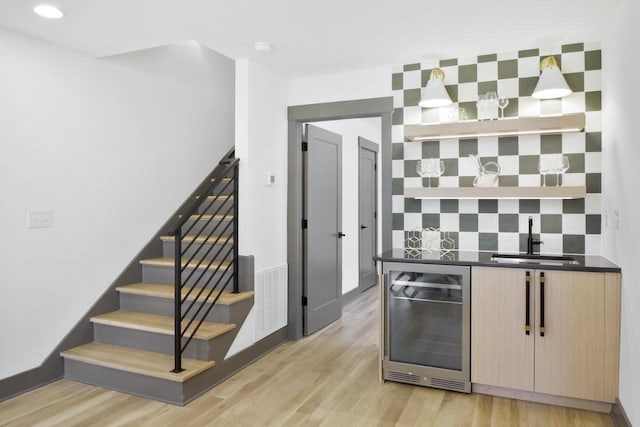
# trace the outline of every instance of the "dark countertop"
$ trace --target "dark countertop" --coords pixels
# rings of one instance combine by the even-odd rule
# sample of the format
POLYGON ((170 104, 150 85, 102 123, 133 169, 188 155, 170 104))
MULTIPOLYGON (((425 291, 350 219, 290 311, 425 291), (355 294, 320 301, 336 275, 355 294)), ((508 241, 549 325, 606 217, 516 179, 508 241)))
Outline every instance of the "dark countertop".
POLYGON ((558 270, 577 271, 600 272, 612 272, 621 273, 620 267, 603 257, 597 256, 569 255, 575 258, 578 264, 553 265, 531 262, 533 263, 515 263, 491 261, 491 256, 497 252, 453 251, 447 253, 423 251, 417 254, 407 252, 402 249, 393 249, 375 257, 376 261, 389 262, 422 263, 425 264, 443 264, 477 266, 530 269, 558 270))

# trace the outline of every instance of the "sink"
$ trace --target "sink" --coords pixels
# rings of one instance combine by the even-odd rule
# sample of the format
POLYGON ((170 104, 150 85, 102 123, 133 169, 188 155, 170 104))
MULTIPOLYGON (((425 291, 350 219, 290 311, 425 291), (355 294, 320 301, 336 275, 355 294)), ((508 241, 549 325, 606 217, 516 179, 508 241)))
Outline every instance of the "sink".
POLYGON ((531 264, 554 265, 575 265, 579 264, 575 258, 570 256, 557 256, 512 254, 492 254, 491 261, 503 263, 518 263, 531 264))

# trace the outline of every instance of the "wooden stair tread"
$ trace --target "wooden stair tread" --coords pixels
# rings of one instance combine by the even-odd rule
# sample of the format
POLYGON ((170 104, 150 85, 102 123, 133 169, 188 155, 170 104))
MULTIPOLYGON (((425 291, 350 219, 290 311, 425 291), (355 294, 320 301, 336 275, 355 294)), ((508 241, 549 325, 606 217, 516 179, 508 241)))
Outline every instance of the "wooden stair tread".
MULTIPOLYGON (((141 283, 136 283, 128 285, 117 287, 116 290, 122 293, 133 294, 147 296, 170 299, 174 299, 174 286, 165 284, 141 283)), ((229 291, 224 291, 218 300, 216 304, 231 305, 250 298, 254 295, 254 291, 242 292, 235 294, 229 291)), ((189 295, 188 300, 194 300, 200 288, 197 288, 189 295)), ((183 297, 187 293, 187 289, 183 289, 182 293, 183 297)), ((206 295, 202 295, 199 299, 199 301, 203 301, 206 295)))
MULTIPOLYGON (((206 197, 207 202, 208 201, 211 201, 215 199, 224 200, 231 200, 235 197, 232 195, 224 195, 220 194, 222 195, 217 195, 215 196, 211 195, 206 197)), ((201 197, 199 196, 195 196, 196 199, 198 199, 201 197)))
MULTIPOLYGON (((194 214, 189 217, 190 222, 191 221, 207 221, 211 220, 222 221, 229 221, 233 220, 233 215, 229 214, 225 215, 219 214, 215 215, 205 214, 199 215, 201 214, 194 214)), ((179 218, 182 218, 183 215, 178 215, 179 218)))
MULTIPOLYGON (((174 336, 174 322, 173 317, 137 312, 122 310, 116 311, 92 317, 89 321, 98 324, 121 327, 137 330, 174 336)), ((213 322, 203 322, 200 327, 195 333, 194 338, 202 340, 209 340, 235 329, 235 324, 229 324, 213 322)), ((186 335, 190 336, 198 322, 196 319, 191 325, 186 335)), ((184 328, 190 320, 186 319, 181 322, 184 328)))
MULTIPOLYGON (((164 267, 168 267, 173 268, 175 264, 174 258, 166 257, 161 257, 155 258, 141 260, 139 264, 164 267)), ((205 269, 208 265, 210 270, 212 268, 214 269, 221 265, 219 272, 221 273, 230 263, 226 261, 222 262, 214 259, 210 266, 209 264, 209 260, 205 260, 198 268, 201 269, 205 269)), ((196 267, 200 261, 199 259, 194 259, 189 263, 188 268, 196 268, 196 267)), ((182 259, 181 267, 186 267, 186 259, 182 259)))
MULTIPOLYGON (((215 243, 219 239, 226 244, 233 244, 233 237, 228 237, 228 242, 226 236, 212 236, 207 239, 206 236, 199 236, 187 235, 182 238, 183 243, 191 243, 195 238, 195 243, 215 243)), ((160 239, 165 242, 175 242, 175 236, 161 236, 160 239)))
POLYGON ((123 347, 104 344, 94 342, 67 350, 61 353, 62 357, 68 359, 119 370, 177 382, 184 382, 190 378, 214 366, 216 362, 210 361, 201 361, 192 359, 182 358, 183 372, 175 373, 170 372, 175 364, 173 356, 123 347))

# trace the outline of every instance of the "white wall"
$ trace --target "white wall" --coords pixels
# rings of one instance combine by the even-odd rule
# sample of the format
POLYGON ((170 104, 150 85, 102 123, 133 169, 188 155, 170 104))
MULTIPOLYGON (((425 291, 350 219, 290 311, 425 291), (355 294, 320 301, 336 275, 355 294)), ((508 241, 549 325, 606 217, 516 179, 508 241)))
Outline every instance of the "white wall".
POLYGON ((620 390, 620 399, 632 424, 640 426, 640 364, 640 311, 637 306, 640 301, 640 288, 636 279, 640 273, 638 261, 640 257, 640 228, 637 221, 640 216, 640 199, 638 193, 640 150, 637 121, 640 116, 640 87, 636 84, 640 69, 640 52, 637 46, 638 35, 637 18, 640 14, 640 4, 635 0, 624 0, 612 24, 610 33, 603 43, 603 196, 604 219, 603 224, 604 255, 622 267, 622 312, 620 390), (615 209, 620 213, 619 229, 615 225, 615 209))
POLYGON ((254 255, 256 272, 286 263, 287 149, 287 121, 286 80, 257 64, 248 60, 244 59, 237 61, 237 70, 236 146, 237 154, 240 159, 240 242, 239 249, 241 254, 254 255), (267 185, 267 174, 275 174, 275 185, 267 185))
POLYGON ((0 379, 39 365, 117 276, 234 143, 234 62, 191 41, 101 60, 0 29, 0 221, 2 245, 0 251, 0 343, 0 379), (53 209, 53 228, 27 230, 26 211, 33 208, 53 209))
MULTIPOLYGON (((239 254, 254 256, 256 274, 272 268, 286 265, 286 232, 287 218, 286 214, 287 192, 287 91, 286 80, 263 67, 246 59, 236 61, 236 155, 240 160, 239 233, 239 254), (267 185, 267 174, 275 174, 275 184, 267 185)), ((228 357, 247 347, 255 342, 255 306, 245 321, 226 357, 228 357)), ((286 309, 286 293, 277 304, 279 310, 286 309)), ((257 294, 264 291, 256 285, 256 301, 263 299, 263 295, 257 294)), ((287 323, 276 325, 284 327, 287 323)))
MULTIPOLYGON (((342 293, 344 294, 359 286, 359 217, 358 212, 359 208, 358 165, 359 160, 358 137, 360 136, 379 144, 381 139, 381 118, 365 118, 363 119, 352 119, 318 122, 311 124, 342 135, 342 223, 343 232, 347 235, 342 239, 342 293)), ((382 198, 378 194, 378 204, 382 198)), ((378 239, 380 244, 380 234, 378 230, 378 239)), ((382 187, 378 184, 378 193, 382 187)))
POLYGON ((288 105, 301 105, 328 102, 392 96, 391 83, 392 67, 389 66, 356 71, 293 79, 289 81, 288 90, 288 105))

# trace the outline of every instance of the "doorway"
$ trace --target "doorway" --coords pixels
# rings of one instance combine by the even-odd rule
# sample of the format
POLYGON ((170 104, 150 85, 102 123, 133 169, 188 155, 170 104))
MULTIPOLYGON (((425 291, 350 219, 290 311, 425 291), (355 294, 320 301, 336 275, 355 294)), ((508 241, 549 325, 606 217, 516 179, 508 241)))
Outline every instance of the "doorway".
POLYGON ((303 336, 303 317, 304 249, 302 222, 305 213, 303 207, 303 168, 302 141, 304 123, 343 119, 375 117, 380 117, 380 151, 381 159, 380 170, 382 195, 379 212, 381 225, 380 230, 381 244, 377 251, 385 251, 391 249, 391 118, 393 101, 391 97, 298 106, 293 106, 288 108, 289 132, 288 157, 288 251, 289 271, 288 294, 288 338, 295 341, 303 336))
POLYGON ((360 294, 376 284, 377 274, 374 258, 377 250, 377 171, 377 155, 379 151, 379 145, 363 137, 358 137, 358 217, 359 221, 358 248, 358 287, 360 294))

